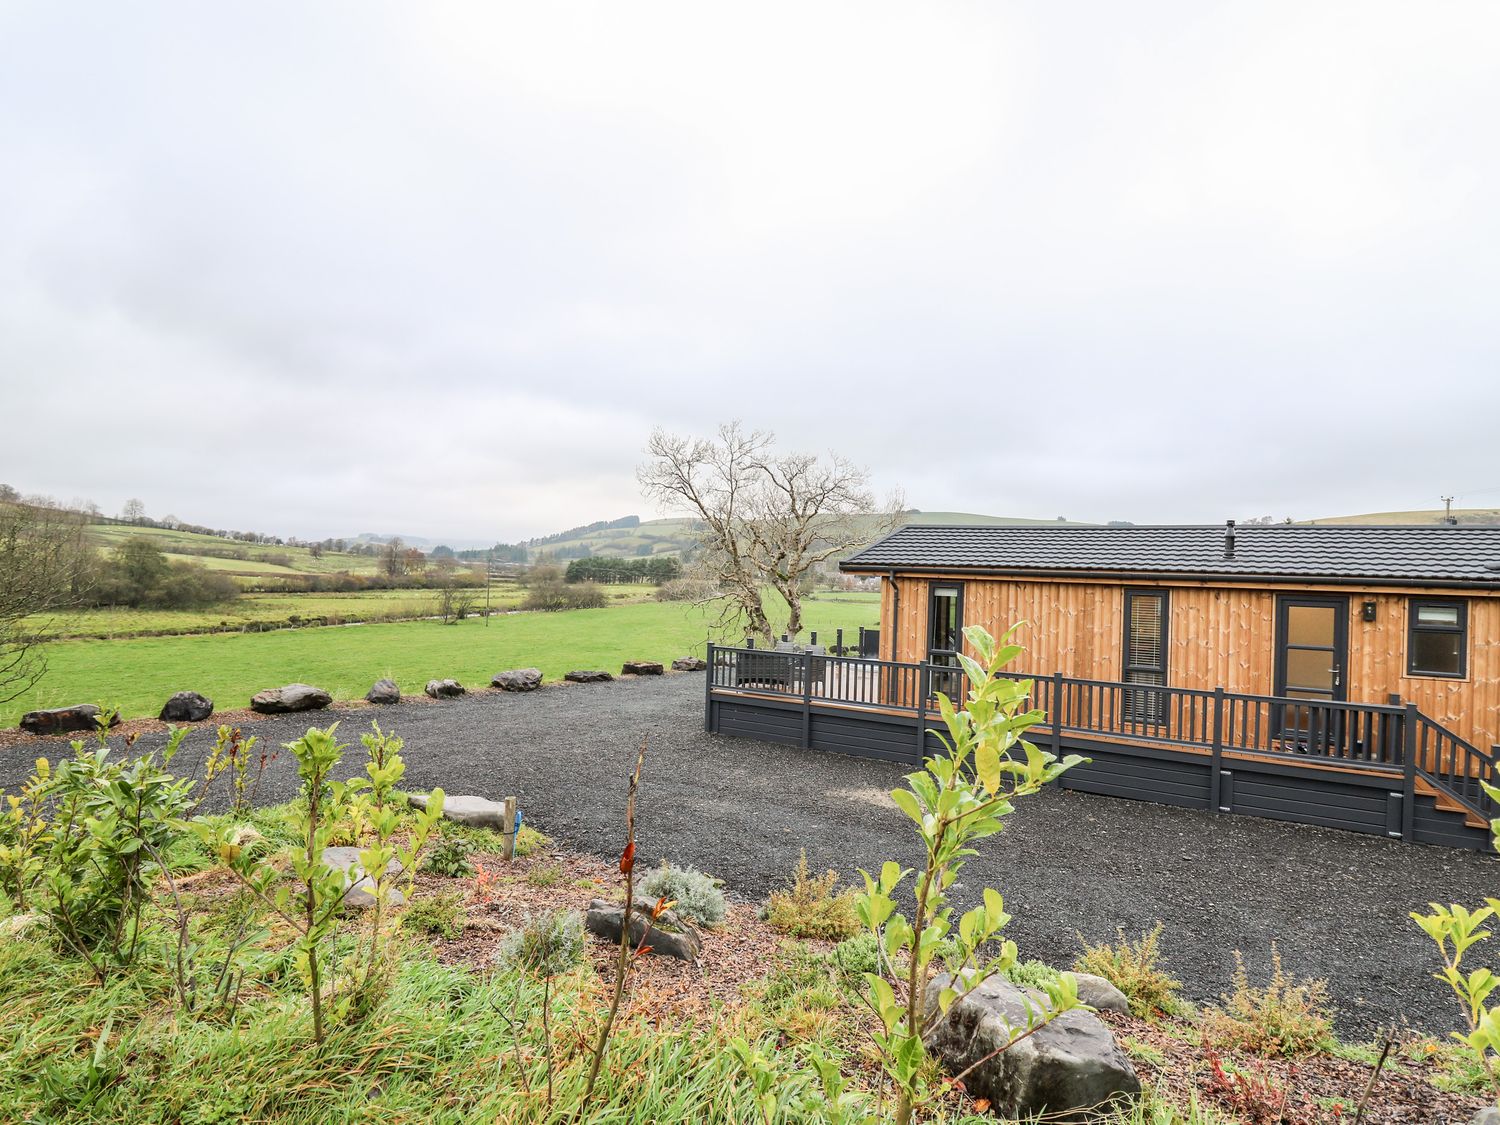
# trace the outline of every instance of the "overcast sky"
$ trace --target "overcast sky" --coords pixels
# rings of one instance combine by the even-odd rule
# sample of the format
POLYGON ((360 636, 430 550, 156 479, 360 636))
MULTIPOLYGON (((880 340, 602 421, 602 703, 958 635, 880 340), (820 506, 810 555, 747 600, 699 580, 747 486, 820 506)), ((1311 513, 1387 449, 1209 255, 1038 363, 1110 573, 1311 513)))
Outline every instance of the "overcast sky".
POLYGON ((114 510, 136 495, 153 515, 301 536, 396 532, 451 539, 513 539, 634 512, 650 517, 632 472, 652 426, 701 433, 732 417, 776 432, 786 447, 844 452, 923 509, 1166 522, 1433 507, 1449 491, 1465 506, 1500 506, 1500 4, 1398 3, 701 4, 70 4, 0 3, 0 482, 114 510))

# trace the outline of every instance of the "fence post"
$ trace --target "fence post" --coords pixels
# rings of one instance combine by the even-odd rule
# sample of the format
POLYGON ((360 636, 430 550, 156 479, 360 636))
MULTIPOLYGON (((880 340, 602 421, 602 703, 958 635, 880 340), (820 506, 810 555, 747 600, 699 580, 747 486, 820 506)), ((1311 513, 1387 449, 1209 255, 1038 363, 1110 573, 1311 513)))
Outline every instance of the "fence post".
POLYGON ((802 748, 811 749, 810 731, 812 695, 813 663, 812 657, 804 653, 801 657, 803 686, 803 709, 801 739, 802 748))
POLYGON ((717 733, 714 721, 714 715, 712 695, 712 689, 715 685, 718 666, 715 651, 715 645, 711 641, 707 645, 707 669, 705 675, 705 730, 710 733, 717 733))
POLYGON ((505 798, 502 804, 502 857, 507 863, 513 859, 516 841, 516 827, 515 823, 517 799, 513 795, 505 798))
POLYGON ((1064 680, 1062 672, 1058 671, 1053 674, 1052 679, 1050 704, 1052 732, 1052 752, 1061 758, 1063 752, 1062 743, 1062 715, 1064 692, 1064 680))
POLYGON ((1402 739, 1403 751, 1403 782, 1401 839, 1412 842, 1414 826, 1415 785, 1417 765, 1417 726, 1418 710, 1415 704, 1408 703, 1404 706, 1402 739))
POLYGON ((916 703, 916 762, 920 763, 925 759, 927 702, 931 689, 931 666, 926 662, 919 664, 918 693, 916 703))
POLYGON ((1222 756, 1224 733, 1224 718, 1225 692, 1223 686, 1215 688, 1212 741, 1209 810, 1214 813, 1222 812, 1221 803, 1222 775, 1222 756))

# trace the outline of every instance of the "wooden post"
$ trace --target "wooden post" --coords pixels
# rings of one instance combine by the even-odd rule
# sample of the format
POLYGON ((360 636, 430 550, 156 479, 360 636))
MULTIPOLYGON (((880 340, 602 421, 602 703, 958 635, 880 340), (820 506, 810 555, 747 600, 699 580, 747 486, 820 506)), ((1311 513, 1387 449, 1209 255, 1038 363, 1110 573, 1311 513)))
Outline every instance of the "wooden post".
POLYGON ((705 730, 710 733, 716 733, 713 708, 712 689, 715 683, 717 671, 717 661, 714 643, 710 642, 707 645, 706 661, 708 666, 705 675, 705 730))
POLYGON ((1412 842, 1414 827, 1415 784, 1417 765, 1417 732, 1418 710, 1415 704, 1407 703, 1404 708, 1402 719, 1403 779, 1401 838, 1408 842, 1412 842))
POLYGON ((1058 671, 1052 675, 1050 707, 1052 731, 1052 752, 1058 756, 1062 757, 1062 745, 1064 678, 1062 672, 1058 671))
POLYGON ((1215 688, 1211 760, 1209 811, 1216 813, 1223 812, 1221 805, 1222 776, 1222 755, 1224 736, 1224 720, 1225 692, 1222 686, 1215 688))
POLYGON ((931 666, 926 662, 919 664, 918 697, 916 701, 916 756, 915 761, 919 764, 925 760, 927 703, 931 688, 931 666))
POLYGON ((515 819, 517 799, 513 796, 507 796, 502 803, 502 818, 504 826, 502 830, 502 858, 508 862, 514 858, 516 839, 515 819))
POLYGON ((810 734, 811 712, 812 695, 813 663, 812 657, 804 653, 801 657, 803 688, 803 710, 801 734, 801 744, 804 749, 811 749, 810 734))

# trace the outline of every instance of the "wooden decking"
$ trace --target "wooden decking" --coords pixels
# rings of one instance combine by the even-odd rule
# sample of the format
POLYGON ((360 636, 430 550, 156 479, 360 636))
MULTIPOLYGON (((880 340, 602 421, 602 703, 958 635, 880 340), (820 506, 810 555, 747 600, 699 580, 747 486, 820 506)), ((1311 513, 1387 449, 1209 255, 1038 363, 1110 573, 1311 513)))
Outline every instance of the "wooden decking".
MULTIPOLYGON (((1478 783, 1496 778, 1494 760, 1409 706, 1335 703, 1051 676, 1018 676, 1031 681, 1032 703, 1048 717, 1033 732, 1033 741, 1057 751, 1081 751, 1094 758, 1086 788, 1149 799, 1155 781, 1193 799, 1167 801, 1232 812, 1234 785, 1275 778, 1278 791, 1261 796, 1267 807, 1306 806, 1306 819, 1409 839, 1423 838, 1422 815, 1438 817, 1437 842, 1482 846, 1490 818, 1500 814, 1478 783), (1328 816, 1311 794, 1348 810, 1328 816), (1294 798, 1284 792, 1299 787, 1304 791, 1294 798)), ((966 687, 960 670, 944 666, 712 646, 705 718, 709 729, 912 763, 935 751, 936 691, 960 699, 966 687)))

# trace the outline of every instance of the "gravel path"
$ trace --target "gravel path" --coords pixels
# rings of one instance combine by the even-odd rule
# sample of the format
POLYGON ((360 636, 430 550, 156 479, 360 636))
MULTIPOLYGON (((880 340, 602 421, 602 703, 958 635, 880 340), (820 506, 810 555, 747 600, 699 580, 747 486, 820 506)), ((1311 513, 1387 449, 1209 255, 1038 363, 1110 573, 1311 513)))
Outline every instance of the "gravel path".
MULTIPOLYGON (((1339 1032, 1362 1037, 1392 1020, 1435 1033, 1452 1029, 1457 1011, 1444 987, 1431 978, 1436 952, 1406 914, 1430 901, 1477 903, 1500 887, 1500 870, 1489 856, 1238 816, 1223 816, 1058 790, 1024 801, 1003 835, 983 843, 958 888, 960 901, 987 885, 1001 889, 1015 918, 1008 931, 1025 955, 1066 966, 1078 949, 1077 934, 1100 941, 1122 926, 1133 937, 1163 919, 1165 959, 1193 1000, 1212 1001, 1229 986, 1235 948, 1244 951, 1254 979, 1276 941, 1290 973, 1328 978, 1339 1007, 1339 1032)), ((908 823, 885 796, 904 772, 894 765, 706 734, 702 729, 703 679, 686 674, 590 686, 550 686, 530 695, 478 694, 459 700, 264 720, 245 727, 269 743, 291 740, 310 724, 342 716, 352 759, 371 716, 406 739, 407 789, 442 785, 449 793, 517 794, 526 819, 568 847, 612 858, 621 846, 625 780, 642 736, 650 740, 638 808, 639 850, 647 863, 664 856, 714 872, 738 896, 755 899, 785 881, 804 846, 814 868, 836 867, 848 880, 890 858, 914 865, 920 854, 908 823)), ((16 787, 37 755, 63 746, 61 740, 32 740, 0 750, 0 790, 16 787)), ((268 772, 260 798, 272 803, 296 795, 296 772, 285 753, 268 772)), ((208 732, 191 736, 177 764, 184 771, 199 763, 208 732)))

